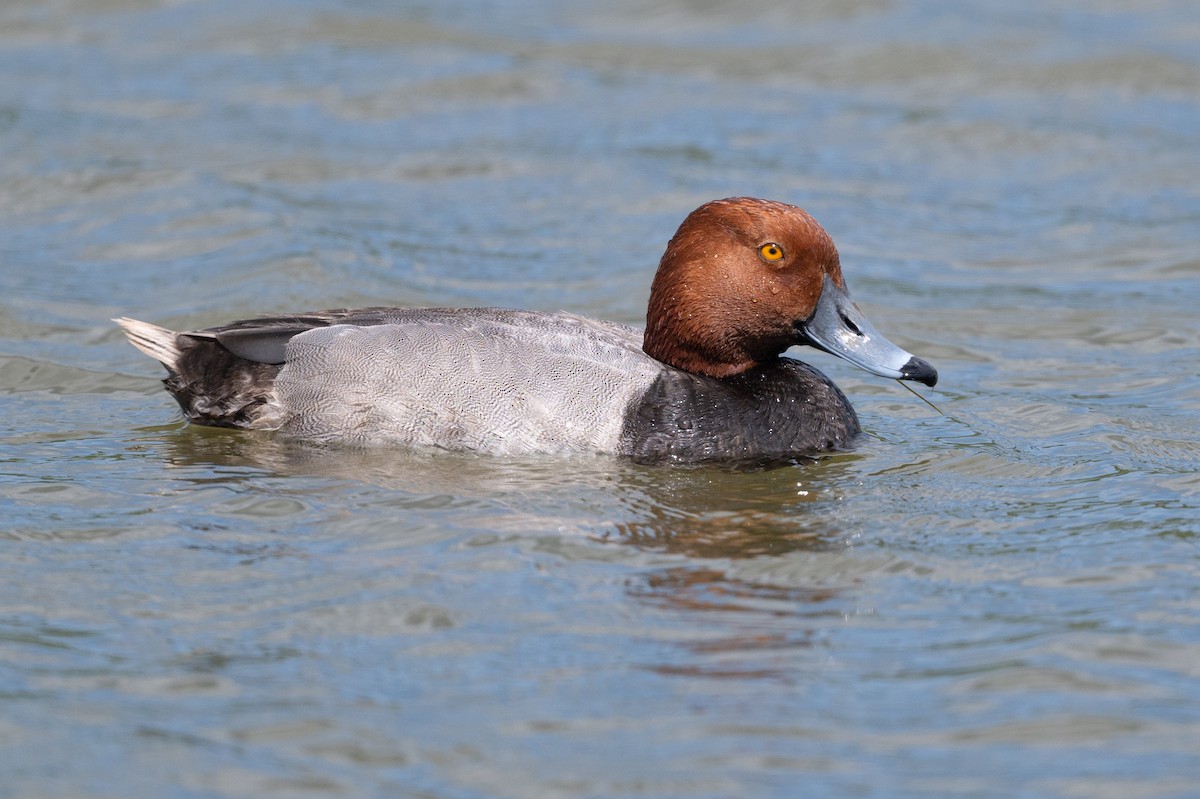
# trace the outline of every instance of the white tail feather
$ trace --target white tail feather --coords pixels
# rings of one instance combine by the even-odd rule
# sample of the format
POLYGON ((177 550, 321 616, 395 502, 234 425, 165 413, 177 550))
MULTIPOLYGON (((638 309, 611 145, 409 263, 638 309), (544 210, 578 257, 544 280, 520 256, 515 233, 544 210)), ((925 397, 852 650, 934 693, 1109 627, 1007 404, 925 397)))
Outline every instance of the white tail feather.
POLYGON ((180 357, 181 352, 177 344, 177 332, 156 325, 125 317, 113 319, 123 330, 132 345, 145 354, 173 370, 180 357))

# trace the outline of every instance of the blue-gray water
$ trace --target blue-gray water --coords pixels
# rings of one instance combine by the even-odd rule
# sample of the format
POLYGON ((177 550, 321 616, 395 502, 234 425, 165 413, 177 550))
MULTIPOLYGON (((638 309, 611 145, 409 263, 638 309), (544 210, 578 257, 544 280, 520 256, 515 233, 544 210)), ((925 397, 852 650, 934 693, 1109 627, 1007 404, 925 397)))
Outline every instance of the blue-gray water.
POLYGON ((438 797, 1191 797, 1200 793, 1200 7, 1190 0, 699 2, 156 2, 152 0, 20 0, 0 6, 0 791, 10 797, 438 797), (173 326, 203 326, 263 312, 368 304, 498 305, 572 311, 639 324, 656 258, 683 215, 705 200, 742 193, 804 205, 838 241, 850 287, 879 330, 940 368, 936 413, 893 383, 808 351, 854 400, 868 432, 857 452, 770 472, 649 468, 605 458, 523 460, 313 447, 182 424, 155 365, 128 346, 108 318, 125 314, 173 326))

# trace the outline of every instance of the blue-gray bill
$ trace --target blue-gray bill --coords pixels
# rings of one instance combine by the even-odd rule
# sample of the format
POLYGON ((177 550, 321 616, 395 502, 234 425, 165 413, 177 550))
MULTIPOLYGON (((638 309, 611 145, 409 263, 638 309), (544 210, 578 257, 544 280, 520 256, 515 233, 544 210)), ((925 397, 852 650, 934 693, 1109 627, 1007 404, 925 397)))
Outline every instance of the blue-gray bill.
POLYGON ((820 298, 811 317, 797 326, 805 341, 813 346, 839 357, 871 373, 895 379, 919 382, 931 387, 935 385, 938 377, 936 369, 930 364, 895 345, 880 334, 851 299, 847 291, 826 276, 820 298))

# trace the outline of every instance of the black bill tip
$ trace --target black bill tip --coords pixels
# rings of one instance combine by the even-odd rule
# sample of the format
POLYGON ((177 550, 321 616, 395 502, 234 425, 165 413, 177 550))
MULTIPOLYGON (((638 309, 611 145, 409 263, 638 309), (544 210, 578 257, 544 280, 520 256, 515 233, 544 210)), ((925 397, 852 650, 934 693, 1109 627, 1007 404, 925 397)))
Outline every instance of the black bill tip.
POLYGON ((927 362, 914 356, 901 368, 901 380, 908 380, 922 383, 929 387, 933 387, 937 384, 938 376, 936 369, 927 362))

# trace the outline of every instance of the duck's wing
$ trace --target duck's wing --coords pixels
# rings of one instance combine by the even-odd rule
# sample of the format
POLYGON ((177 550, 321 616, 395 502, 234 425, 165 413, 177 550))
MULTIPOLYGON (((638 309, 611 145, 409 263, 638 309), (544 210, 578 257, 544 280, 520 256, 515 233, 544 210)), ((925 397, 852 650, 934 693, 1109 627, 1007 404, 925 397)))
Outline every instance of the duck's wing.
POLYGON ((178 334, 192 339, 215 341, 239 358, 258 363, 280 365, 286 361, 286 344, 296 335, 315 329, 338 324, 349 324, 357 326, 370 326, 388 323, 412 314, 410 309, 377 307, 357 309, 334 309, 296 314, 267 316, 233 322, 229 324, 178 334))

